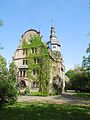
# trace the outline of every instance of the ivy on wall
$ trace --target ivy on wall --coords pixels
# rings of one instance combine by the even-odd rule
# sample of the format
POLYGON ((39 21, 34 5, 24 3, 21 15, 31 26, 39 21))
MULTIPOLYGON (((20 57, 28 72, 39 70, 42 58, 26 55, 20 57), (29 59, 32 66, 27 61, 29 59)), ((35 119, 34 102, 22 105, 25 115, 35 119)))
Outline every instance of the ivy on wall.
POLYGON ((27 50, 27 54, 26 56, 28 68, 27 75, 29 80, 31 81, 35 81, 39 83, 39 91, 42 92, 47 92, 49 91, 49 87, 50 73, 50 59, 48 50, 46 45, 42 42, 42 38, 38 35, 33 35, 35 36, 31 36, 30 41, 28 44, 25 39, 23 39, 22 48, 26 50, 27 50), (35 75, 33 75, 33 72, 37 74, 35 75))

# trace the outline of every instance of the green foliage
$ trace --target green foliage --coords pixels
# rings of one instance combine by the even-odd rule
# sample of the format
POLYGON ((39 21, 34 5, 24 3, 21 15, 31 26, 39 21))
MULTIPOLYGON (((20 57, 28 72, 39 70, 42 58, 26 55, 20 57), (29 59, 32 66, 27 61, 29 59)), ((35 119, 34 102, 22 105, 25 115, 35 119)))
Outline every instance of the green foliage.
POLYGON ((22 48, 25 49, 29 48, 29 46, 25 40, 24 38, 23 41, 22 48))
POLYGON ((28 79, 31 80, 38 81, 39 83, 39 90, 40 92, 47 91, 48 93, 49 81, 50 70, 49 68, 50 64, 49 53, 47 49, 47 47, 42 41, 41 37, 36 35, 35 35, 31 37, 30 42, 31 43, 27 43, 24 39, 23 42, 22 47, 23 49, 27 49, 28 50, 28 54, 26 55, 28 66, 28 72, 27 70, 28 79), (32 74, 33 70, 37 71, 37 75, 33 76, 32 74), (34 63, 36 62, 33 60, 38 59, 38 63, 34 63))
POLYGON ((90 42, 89 45, 86 51, 88 53, 90 53, 90 42))
POLYGON ((16 78, 14 72, 14 67, 11 63, 9 71, 8 70, 6 67, 6 61, 0 54, 0 104, 1 106, 7 104, 5 103, 10 103, 8 104, 13 103, 16 101, 17 97, 17 93, 16 86, 15 87, 16 83, 16 78))
POLYGON ((45 96, 43 97, 48 96, 48 93, 46 92, 31 92, 31 96, 45 96))
POLYGON ((89 46, 86 51, 87 54, 88 52, 88 56, 86 58, 84 55, 82 64, 83 70, 84 68, 86 72, 90 73, 90 43, 89 46))
POLYGON ((66 87, 68 88, 66 89, 74 89, 77 93, 77 91, 81 92, 85 92, 87 89, 87 80, 86 76, 81 70, 81 68, 79 71, 76 69, 72 70, 70 70, 66 72, 66 74, 69 78, 69 81, 66 87))
POLYGON ((82 98, 90 98, 90 93, 75 93, 74 96, 82 98))
POLYGON ((85 74, 81 73, 76 73, 72 76, 71 81, 71 82, 73 89, 75 89, 76 92, 79 92, 77 91, 81 92, 85 92, 87 88, 87 82, 85 74))
POLYGON ((10 62, 9 69, 9 79, 14 85, 17 81, 16 82, 17 71, 16 73, 17 69, 17 68, 14 62, 12 62, 11 64, 10 62))
POLYGON ((10 83, 9 80, 2 80, 4 81, 0 80, 0 98, 2 101, 1 105, 2 104, 3 105, 7 103, 10 104, 14 103, 17 99, 17 89, 13 86, 14 85, 10 83))
POLYGON ((31 95, 30 90, 27 86, 24 92, 26 96, 30 96, 31 95))
POLYGON ((89 46, 86 51, 86 53, 88 53, 86 58, 84 55, 82 65, 81 69, 80 67, 75 68, 74 70, 70 70, 66 72, 66 74, 69 78, 70 79, 69 83, 71 84, 68 84, 72 86, 68 86, 72 89, 75 89, 76 91, 83 92, 90 92, 90 43, 89 46))
POLYGON ((70 78, 73 76, 74 72, 74 70, 69 70, 64 74, 66 75, 70 78))
POLYGON ((40 36, 36 35, 35 35, 33 36, 32 36, 30 41, 31 41, 30 47, 33 48, 41 47, 43 44, 43 43, 40 36))
POLYGON ((86 51, 87 55, 86 58, 84 55, 82 65, 83 71, 86 77, 87 81, 86 80, 87 84, 87 91, 90 92, 90 42, 89 45, 86 51))

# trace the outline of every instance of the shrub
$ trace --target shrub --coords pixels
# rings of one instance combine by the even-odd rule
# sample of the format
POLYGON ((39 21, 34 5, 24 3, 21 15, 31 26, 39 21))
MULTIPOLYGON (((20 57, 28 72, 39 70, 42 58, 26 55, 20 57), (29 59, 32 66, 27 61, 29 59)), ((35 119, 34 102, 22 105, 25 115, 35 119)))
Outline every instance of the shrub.
POLYGON ((30 96, 30 89, 27 87, 25 90, 24 94, 27 96, 30 96))
POLYGON ((6 66, 6 61, 0 54, 0 107, 2 107, 7 104, 12 104, 17 100, 17 96, 16 81, 16 74, 15 69, 16 71, 14 63, 11 63, 9 67, 9 72, 6 66))
POLYGON ((31 92, 31 96, 48 96, 48 93, 44 92, 31 92))

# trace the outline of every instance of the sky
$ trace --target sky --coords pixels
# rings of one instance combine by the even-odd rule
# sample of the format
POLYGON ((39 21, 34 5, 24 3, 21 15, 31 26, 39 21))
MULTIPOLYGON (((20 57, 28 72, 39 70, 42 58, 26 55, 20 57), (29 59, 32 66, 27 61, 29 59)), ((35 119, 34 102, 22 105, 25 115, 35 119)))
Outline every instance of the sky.
POLYGON ((0 49, 0 54, 5 57, 8 65, 11 61, 15 51, 20 43, 21 37, 23 33, 31 28, 38 30, 40 30, 41 34, 43 37, 43 41, 45 42, 49 40, 50 33, 50 29, 52 25, 52 20, 53 18, 53 23, 55 28, 57 37, 59 42, 61 46, 61 52, 63 56, 65 65, 66 72, 69 69, 73 68, 76 64, 81 64, 83 56, 86 55, 86 50, 90 41, 90 37, 86 35, 90 32, 90 17, 89 0, 0 0, 0 19, 4 20, 4 24, 0 29, 0 42, 5 49, 1 50, 0 49))

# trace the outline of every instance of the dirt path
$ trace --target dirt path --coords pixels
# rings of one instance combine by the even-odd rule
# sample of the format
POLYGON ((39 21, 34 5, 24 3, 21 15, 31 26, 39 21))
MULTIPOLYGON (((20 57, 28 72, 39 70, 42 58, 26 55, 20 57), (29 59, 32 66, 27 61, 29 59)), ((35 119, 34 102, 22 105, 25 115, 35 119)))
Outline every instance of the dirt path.
POLYGON ((19 102, 38 102, 49 103, 53 103, 60 104, 65 103, 76 104, 80 105, 78 104, 83 105, 90 105, 90 99, 79 98, 74 96, 73 94, 69 93, 64 93, 64 94, 56 96, 49 96, 45 97, 33 96, 19 96, 18 101, 19 102))

